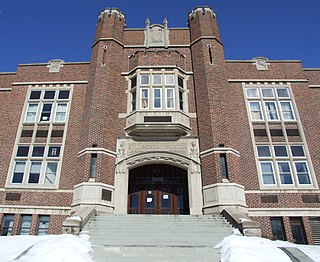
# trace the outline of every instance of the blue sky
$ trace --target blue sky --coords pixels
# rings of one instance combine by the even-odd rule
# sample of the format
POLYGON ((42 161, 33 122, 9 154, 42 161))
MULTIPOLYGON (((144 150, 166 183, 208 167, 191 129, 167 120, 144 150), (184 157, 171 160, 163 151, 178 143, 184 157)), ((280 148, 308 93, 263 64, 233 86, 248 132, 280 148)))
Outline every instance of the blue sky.
POLYGON ((271 59, 292 60, 302 60, 304 67, 315 67, 320 68, 320 21, 319 17, 320 5, 320 0, 203 0, 199 1, 187 0, 164 0, 160 1, 132 0, 80 0, 76 1, 64 0, 0 0, 0 72, 7 72, 16 71, 17 64, 45 62, 55 58, 63 59, 68 62, 79 61, 89 61, 98 14, 106 7, 117 7, 126 14, 127 28, 145 27, 145 21, 148 16, 152 23, 162 23, 165 16, 168 20, 170 27, 187 27, 187 14, 196 6, 208 5, 214 9, 216 13, 225 50, 226 59, 250 59, 257 56, 263 56, 271 59))

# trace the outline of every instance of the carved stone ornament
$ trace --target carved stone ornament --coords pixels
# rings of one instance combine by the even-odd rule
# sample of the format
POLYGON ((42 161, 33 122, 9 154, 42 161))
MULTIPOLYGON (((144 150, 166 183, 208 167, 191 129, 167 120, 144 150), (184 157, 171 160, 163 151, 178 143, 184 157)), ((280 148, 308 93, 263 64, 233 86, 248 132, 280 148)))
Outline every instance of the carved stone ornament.
POLYGON ((63 60, 55 59, 56 60, 51 60, 48 62, 49 64, 47 67, 49 68, 49 72, 59 72, 61 67, 63 67, 64 60, 63 62, 63 60))
POLYGON ((163 25, 157 25, 159 24, 151 25, 150 27, 150 21, 148 18, 146 21, 145 40, 145 44, 147 48, 150 46, 163 46, 168 47, 169 42, 169 38, 167 25, 168 23, 166 19, 164 20, 163 25))
POLYGON ((267 63, 268 59, 263 57, 256 57, 258 58, 253 58, 254 62, 255 60, 256 69, 259 71, 267 71, 268 69, 268 64, 270 63, 267 63))

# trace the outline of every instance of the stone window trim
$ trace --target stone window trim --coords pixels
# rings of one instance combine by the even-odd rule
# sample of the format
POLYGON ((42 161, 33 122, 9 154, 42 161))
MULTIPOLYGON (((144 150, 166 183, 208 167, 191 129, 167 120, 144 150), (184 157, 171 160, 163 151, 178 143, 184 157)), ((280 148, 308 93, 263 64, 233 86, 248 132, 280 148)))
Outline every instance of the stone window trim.
MULTIPOLYGON (((53 83, 47 84, 36 83, 28 85, 28 91, 25 99, 24 110, 21 115, 19 127, 17 131, 16 140, 11 159, 11 163, 9 168, 5 187, 8 188, 42 189, 47 190, 58 189, 63 158, 64 148, 65 143, 71 104, 74 84, 65 83, 67 84, 56 83, 52 82, 53 83), (48 98, 44 101, 60 101, 63 103, 67 101, 68 105, 64 122, 55 122, 51 121, 47 122, 40 122, 28 123, 24 122, 27 108, 30 101, 43 101, 46 91, 55 91, 55 95, 52 99, 52 93, 47 93, 48 98), (41 161, 41 171, 39 175, 39 183, 27 183, 28 175, 32 161, 41 161), (12 183, 13 175, 16 166, 16 162, 25 162, 22 183, 12 183), (21 133, 24 127, 32 128, 33 132, 29 142, 26 144, 19 143, 21 133), (64 133, 59 143, 51 142, 51 136, 56 129, 57 126, 63 126, 64 133), (32 157, 31 153, 34 146, 46 146, 44 157, 36 158, 32 157), (28 157, 21 158, 16 155, 18 148, 18 146, 30 146, 30 151, 28 157), (49 147, 54 147, 59 145, 60 149, 60 156, 57 158, 47 157, 47 154, 49 147), (53 170, 56 176, 54 185, 45 185, 44 180, 45 176, 53 175, 53 170), (38 137, 35 135, 40 131, 46 131, 46 136, 42 138, 41 143, 37 142, 38 137), (39 96, 34 99, 30 99, 31 91, 36 91, 40 92, 40 98, 39 96), (55 163, 50 165, 47 165, 51 163, 55 163), (42 129, 46 126, 45 130, 42 129)), ((54 111, 53 114, 57 114, 54 111)))
POLYGON ((251 82, 242 84, 244 95, 247 107, 247 111, 251 134, 255 155, 257 171, 260 187, 260 189, 273 190, 292 190, 317 189, 318 186, 303 130, 297 110, 295 106, 295 102, 290 83, 272 82, 251 82), (279 121, 274 121, 266 120, 266 110, 262 107, 263 115, 263 120, 253 120, 249 103, 253 101, 259 102, 264 107, 264 102, 276 101, 277 110, 279 117, 279 121), (266 184, 261 167, 261 162, 270 162, 276 179, 273 184, 266 184), (267 136, 269 142, 256 142, 254 135, 254 125, 259 123, 264 124, 267 136), (288 125, 292 123, 296 124, 300 134, 301 142, 291 142, 290 136, 286 132, 288 125), (292 184, 286 184, 288 181, 281 181, 279 169, 281 167, 290 168, 290 173, 292 177, 292 184), (281 105, 282 102, 286 103, 285 106, 289 109, 291 109, 294 120, 283 119, 284 111, 281 105), (271 133, 274 128, 281 128, 283 134, 280 142, 276 142, 271 133), (275 146, 280 148, 286 148, 287 155, 279 156, 275 156, 275 146), (262 148, 269 149, 270 155, 258 155, 262 148), (263 95, 261 89, 271 89, 274 91, 266 91, 263 95), (286 164, 278 165, 281 162, 288 162, 289 166, 287 167, 286 164))
POLYGON ((141 111, 145 110, 150 111, 181 111, 187 113, 188 111, 188 98, 187 81, 188 77, 175 68, 167 68, 148 68, 138 69, 127 77, 128 83, 128 103, 127 110, 129 114, 137 111, 141 111), (135 101, 136 105, 132 105, 135 101))

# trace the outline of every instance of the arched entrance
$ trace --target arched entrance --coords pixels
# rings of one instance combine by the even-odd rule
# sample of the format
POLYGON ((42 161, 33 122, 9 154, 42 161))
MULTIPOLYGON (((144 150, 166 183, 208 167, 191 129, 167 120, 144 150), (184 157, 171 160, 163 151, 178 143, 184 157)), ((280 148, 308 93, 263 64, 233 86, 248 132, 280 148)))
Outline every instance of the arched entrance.
POLYGON ((174 166, 158 164, 152 164, 154 165, 149 165, 138 167, 129 171, 128 211, 129 214, 189 214, 188 180, 187 171, 183 169, 174 166))

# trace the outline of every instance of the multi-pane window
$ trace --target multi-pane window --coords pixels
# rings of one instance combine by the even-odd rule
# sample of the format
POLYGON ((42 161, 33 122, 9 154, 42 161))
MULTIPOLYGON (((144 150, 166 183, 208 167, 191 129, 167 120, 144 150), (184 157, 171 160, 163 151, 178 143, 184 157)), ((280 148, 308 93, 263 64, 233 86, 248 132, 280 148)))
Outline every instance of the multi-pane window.
POLYGON ((67 114, 68 104, 70 97, 70 90, 31 90, 29 97, 25 115, 24 121, 29 123, 44 122, 65 122, 67 118, 67 114))
POLYGON ((61 145, 51 145, 47 146, 43 145, 36 145, 32 146, 26 145, 18 145, 15 160, 12 177, 10 183, 17 185, 41 185, 52 186, 56 184, 56 181, 61 149, 61 145))
POLYGON ((265 119, 268 121, 294 121, 296 120, 291 100, 289 93, 288 88, 284 87, 255 87, 249 87, 245 88, 245 93, 249 103, 249 109, 252 121, 262 121, 265 119))
POLYGON ((9 214, 5 214, 7 215, 4 215, 3 220, 1 226, 1 235, 4 236, 11 236, 12 232, 13 225, 14 219, 14 215, 9 214))
POLYGON ((21 217, 21 221, 19 233, 21 235, 29 235, 32 221, 32 215, 22 215, 21 217))
POLYGON ((182 77, 176 73, 162 70, 162 71, 138 72, 135 76, 131 78, 130 92, 130 96, 131 111, 140 110, 178 110, 185 111, 184 98, 185 94, 184 85, 184 81, 182 77))
POLYGON ((260 172, 262 179, 263 185, 284 186, 289 185, 293 186, 310 185, 312 184, 307 158, 304 149, 303 145, 291 145, 288 147, 285 145, 275 145, 271 146, 267 145, 257 145, 256 148, 259 161, 260 168, 260 172))
POLYGON ((40 235, 47 235, 48 233, 49 228, 50 216, 45 215, 41 215, 39 216, 38 225, 38 230, 37 234, 40 235))
POLYGON ((255 126, 264 126, 265 138, 260 140, 254 131, 255 138, 255 153, 257 157, 257 168, 260 178, 261 186, 271 188, 302 188, 314 186, 311 171, 311 161, 308 157, 305 150, 306 143, 302 140, 297 140, 300 142, 293 142, 287 131, 291 129, 290 125, 298 126, 302 124, 296 118, 297 113, 294 108, 294 101, 290 91, 290 85, 262 84, 244 86, 244 94, 247 105, 247 109, 250 119, 251 129, 255 126))

